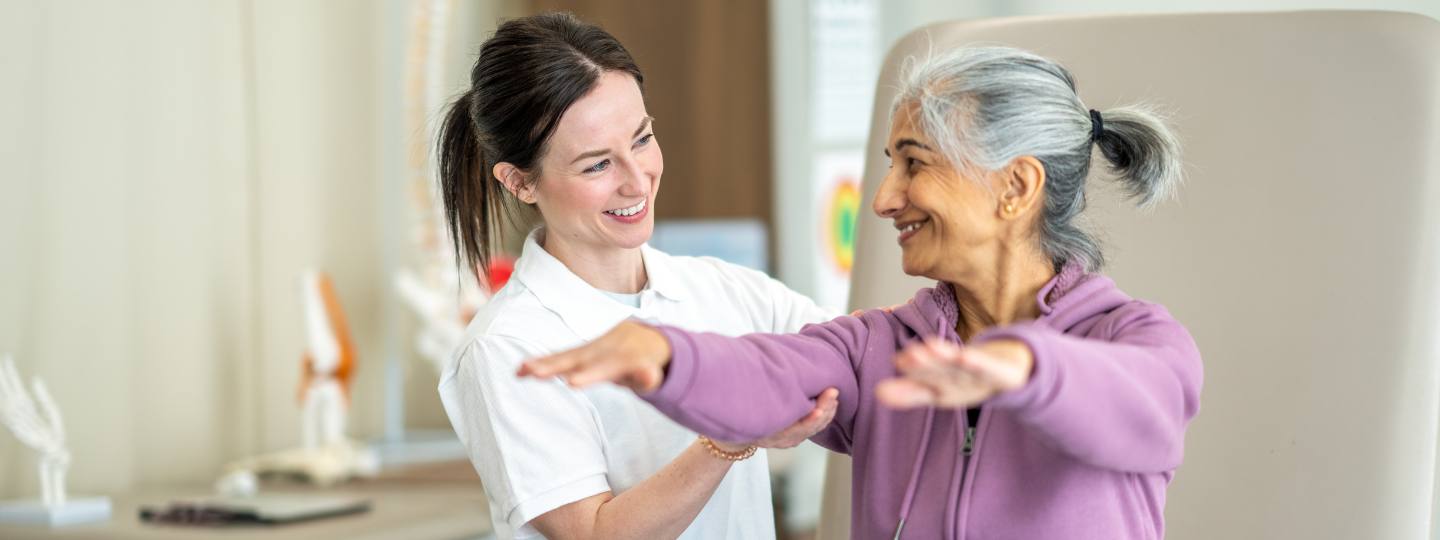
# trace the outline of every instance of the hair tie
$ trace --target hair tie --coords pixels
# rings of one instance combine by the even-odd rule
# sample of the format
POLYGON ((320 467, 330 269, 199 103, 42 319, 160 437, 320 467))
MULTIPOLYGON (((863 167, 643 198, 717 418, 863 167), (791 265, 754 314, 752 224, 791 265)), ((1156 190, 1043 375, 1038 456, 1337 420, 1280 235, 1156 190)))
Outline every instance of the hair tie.
POLYGON ((1092 142, 1098 140, 1103 132, 1103 121, 1100 112, 1091 108, 1089 112, 1092 124, 1091 137, 1092 142))

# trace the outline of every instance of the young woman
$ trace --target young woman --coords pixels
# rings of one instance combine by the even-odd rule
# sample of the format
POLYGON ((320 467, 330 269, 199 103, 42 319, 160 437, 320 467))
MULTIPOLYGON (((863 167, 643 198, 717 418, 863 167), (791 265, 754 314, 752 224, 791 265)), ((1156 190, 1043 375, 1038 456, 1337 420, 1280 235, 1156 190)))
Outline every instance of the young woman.
POLYGON ((662 416, 631 394, 612 387, 578 391, 557 380, 518 380, 513 375, 523 360, 581 345, 623 320, 635 319, 730 335, 796 331, 806 324, 831 318, 811 301, 760 273, 713 259, 670 256, 647 246, 663 167, 662 153, 643 99, 641 72, 625 48, 607 32, 564 14, 547 14, 505 22, 482 47, 471 76, 472 87, 453 103, 440 133, 440 178, 450 235, 467 264, 483 266, 496 240, 496 228, 509 205, 522 204, 537 208, 544 225, 529 235, 509 283, 492 298, 468 327, 468 339, 442 374, 439 391, 448 414, 484 483, 499 538, 657 538, 770 539, 775 533, 767 465, 757 446, 794 446, 829 423, 837 404, 833 389, 771 436, 739 444, 706 439, 662 416))

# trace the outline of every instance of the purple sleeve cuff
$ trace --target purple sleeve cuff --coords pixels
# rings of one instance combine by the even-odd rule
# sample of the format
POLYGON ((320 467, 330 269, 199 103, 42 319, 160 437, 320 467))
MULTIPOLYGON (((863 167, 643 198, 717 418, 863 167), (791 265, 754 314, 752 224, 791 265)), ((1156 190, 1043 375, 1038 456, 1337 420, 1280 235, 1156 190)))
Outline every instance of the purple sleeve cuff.
POLYGON ((1046 331, 1033 323, 1022 323, 986 332, 974 340, 976 344, 1005 339, 1017 340, 1029 347, 1033 356, 1033 362, 1031 376, 1024 386, 1018 389, 1002 393, 988 400, 987 404, 1002 408, 1020 410, 1033 409, 1045 394, 1055 387, 1057 376, 1057 367, 1046 352, 1039 334, 1046 331))
POLYGON ((663 411, 668 409, 667 405, 678 405, 688 393, 694 380, 695 366, 694 358, 695 352, 693 344, 683 332, 673 327, 658 325, 651 325, 669 342, 671 350, 671 358, 667 368, 665 378, 657 389, 640 397, 663 411))

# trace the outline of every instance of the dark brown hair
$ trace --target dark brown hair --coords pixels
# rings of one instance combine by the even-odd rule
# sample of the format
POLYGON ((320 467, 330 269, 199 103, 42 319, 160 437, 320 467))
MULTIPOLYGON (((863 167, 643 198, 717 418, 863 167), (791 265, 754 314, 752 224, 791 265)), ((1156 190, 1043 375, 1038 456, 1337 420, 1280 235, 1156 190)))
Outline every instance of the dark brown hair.
POLYGON ((469 267, 471 273, 488 265, 490 255, 500 236, 502 220, 512 221, 517 202, 493 175, 494 164, 507 161, 523 171, 533 182, 551 135, 567 109, 593 89, 602 74, 609 71, 629 72, 643 88, 643 75, 630 54, 616 38, 597 26, 582 22, 569 13, 548 13, 506 21, 482 45, 470 77, 471 87, 449 106, 438 135, 438 174, 448 231, 458 260, 469 267))

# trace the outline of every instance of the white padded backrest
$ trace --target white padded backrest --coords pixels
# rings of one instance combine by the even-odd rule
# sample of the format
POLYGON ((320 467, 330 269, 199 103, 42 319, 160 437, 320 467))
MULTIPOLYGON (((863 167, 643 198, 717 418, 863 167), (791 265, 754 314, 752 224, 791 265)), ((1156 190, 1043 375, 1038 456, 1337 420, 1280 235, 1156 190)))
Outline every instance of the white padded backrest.
MULTIPOLYGON (((1107 249, 1108 273, 1131 295, 1164 304, 1192 331, 1205 357, 1205 383, 1200 414, 1187 433, 1186 459, 1169 491, 1167 525, 1170 539, 1424 538, 1432 534, 1437 428, 1437 368, 1440 358, 1440 106, 1440 23, 1422 16, 1387 12, 1332 11, 1320 12, 1016 18, 945 23, 911 33, 892 49, 881 74, 870 133, 852 293, 853 308, 901 303, 930 281, 902 275, 893 225, 874 217, 869 205, 887 164, 882 155, 898 70, 906 57, 978 42, 1017 46, 1057 60, 1075 74, 1083 101, 1096 110, 1145 100, 1171 110, 1183 143, 1189 179, 1176 199, 1145 215, 1122 201, 1111 183, 1092 174, 1090 216, 1107 249)), ((849 536, 849 459, 836 457, 831 462, 821 538, 849 536)))

